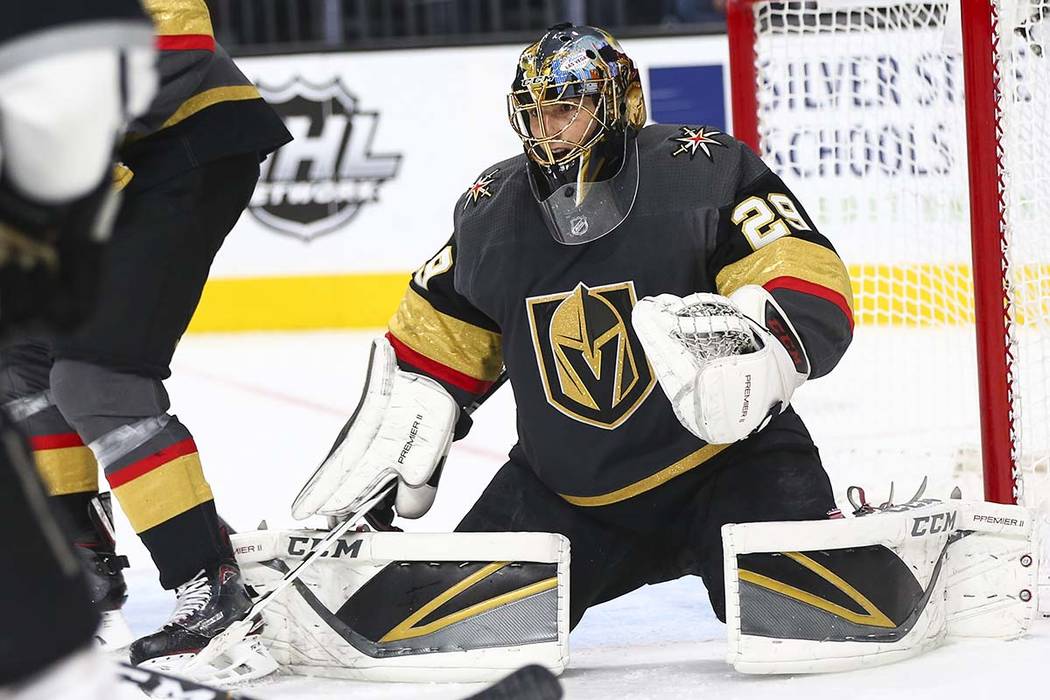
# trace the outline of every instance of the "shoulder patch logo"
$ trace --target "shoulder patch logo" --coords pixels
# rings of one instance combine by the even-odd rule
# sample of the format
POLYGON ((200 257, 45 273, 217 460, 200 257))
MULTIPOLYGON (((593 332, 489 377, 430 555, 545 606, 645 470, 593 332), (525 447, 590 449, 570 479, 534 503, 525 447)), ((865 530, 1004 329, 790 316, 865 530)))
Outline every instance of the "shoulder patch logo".
POLYGON ((695 129, 686 126, 680 127, 682 135, 677 137, 672 137, 667 140, 681 144, 671 154, 672 158, 688 152, 691 161, 693 160, 698 150, 702 150, 708 159, 713 161, 713 155, 709 147, 711 145, 726 147, 726 145, 711 137, 723 133, 715 130, 707 130, 702 126, 695 129))
POLYGON ((478 178, 466 191, 467 197, 464 203, 464 209, 471 203, 476 203, 483 197, 492 197, 492 193, 489 187, 494 181, 500 170, 501 169, 497 168, 478 178))

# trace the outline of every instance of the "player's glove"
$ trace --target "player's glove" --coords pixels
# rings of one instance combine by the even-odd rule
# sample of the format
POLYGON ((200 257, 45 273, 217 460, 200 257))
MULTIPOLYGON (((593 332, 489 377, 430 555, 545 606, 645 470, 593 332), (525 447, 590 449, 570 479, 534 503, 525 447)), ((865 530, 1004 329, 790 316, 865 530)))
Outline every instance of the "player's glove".
POLYGON ((428 511, 434 500, 441 466, 450 446, 460 409, 445 389, 430 377, 399 370, 392 346, 384 337, 373 342, 366 383, 357 408, 338 436, 329 454, 293 502, 292 515, 299 520, 315 515, 342 517, 352 512, 392 481, 397 481, 394 509, 401 517, 418 518, 428 511))
POLYGON ((755 284, 740 288, 728 297, 709 293, 696 293, 683 298, 667 294, 640 300, 633 311, 632 322, 655 373, 679 420, 689 431, 709 443, 726 444, 740 440, 764 427, 770 418, 786 409, 793 393, 809 376, 809 363, 801 341, 783 310, 765 289, 755 284))
POLYGON ((94 309, 105 244, 117 202, 113 197, 108 180, 101 182, 92 192, 72 202, 53 204, 29 199, 16 189, 6 175, 0 173, 0 334, 34 334, 71 330, 86 319, 94 309))

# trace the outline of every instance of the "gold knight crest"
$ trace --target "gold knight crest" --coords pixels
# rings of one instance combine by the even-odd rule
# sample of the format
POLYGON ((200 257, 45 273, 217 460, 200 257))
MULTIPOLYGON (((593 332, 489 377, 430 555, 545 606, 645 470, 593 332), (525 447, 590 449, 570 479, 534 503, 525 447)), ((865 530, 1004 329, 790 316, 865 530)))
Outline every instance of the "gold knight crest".
POLYGON ((538 367, 548 402, 559 411, 576 420, 601 428, 614 429, 627 420, 644 400, 655 384, 655 376, 629 323, 630 315, 636 300, 633 282, 625 282, 595 287, 579 284, 570 291, 526 299, 538 367))

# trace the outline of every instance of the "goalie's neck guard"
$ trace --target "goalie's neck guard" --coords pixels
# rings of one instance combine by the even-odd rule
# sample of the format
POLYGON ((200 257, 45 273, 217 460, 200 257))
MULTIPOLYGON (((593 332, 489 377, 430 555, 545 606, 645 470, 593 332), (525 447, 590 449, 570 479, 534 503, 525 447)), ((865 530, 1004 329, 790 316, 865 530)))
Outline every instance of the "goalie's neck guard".
POLYGON ((620 139, 622 151, 618 154, 619 167, 609 179, 591 183, 583 177, 584 163, 576 164, 566 171, 563 183, 547 195, 544 187, 554 180, 554 176, 539 178, 536 172, 542 168, 529 160, 529 180, 532 191, 543 212, 543 219, 550 233, 557 242, 567 245, 578 245, 591 242, 612 232, 626 219, 632 209, 637 195, 639 180, 639 161, 635 134, 631 132, 620 139))

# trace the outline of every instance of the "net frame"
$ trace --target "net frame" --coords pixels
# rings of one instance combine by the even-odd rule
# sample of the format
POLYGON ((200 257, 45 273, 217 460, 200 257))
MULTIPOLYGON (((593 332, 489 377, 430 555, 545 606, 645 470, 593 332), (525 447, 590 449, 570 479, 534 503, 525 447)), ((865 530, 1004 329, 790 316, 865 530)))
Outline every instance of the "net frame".
POLYGON ((982 458, 986 500, 1001 503, 1015 503, 1022 494, 1023 484, 1018 461, 1014 395, 1010 372, 1014 359, 1010 336, 1012 320, 1003 198, 1003 165, 1000 146, 1002 113, 1000 108, 998 66, 994 28, 996 6, 993 0, 968 0, 962 3, 964 81, 966 98, 967 142, 969 162, 971 237, 981 429, 982 458))
MULTIPOLYGON (((968 161, 971 260, 973 277, 982 468, 986 500, 1012 504, 1024 495, 1018 447, 1019 403, 1013 384, 1017 372, 1015 344, 1012 334, 1015 321, 1009 273, 1004 174, 1001 142, 1003 123, 999 46, 997 39, 998 6, 995 0, 962 0, 963 60, 968 161)), ((728 0, 727 22, 730 50, 730 73, 734 136, 761 154, 759 115, 759 82, 755 6, 772 0, 728 0)), ((886 4, 885 0, 870 0, 865 4, 874 7, 886 4)))

